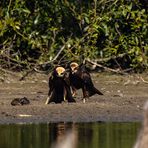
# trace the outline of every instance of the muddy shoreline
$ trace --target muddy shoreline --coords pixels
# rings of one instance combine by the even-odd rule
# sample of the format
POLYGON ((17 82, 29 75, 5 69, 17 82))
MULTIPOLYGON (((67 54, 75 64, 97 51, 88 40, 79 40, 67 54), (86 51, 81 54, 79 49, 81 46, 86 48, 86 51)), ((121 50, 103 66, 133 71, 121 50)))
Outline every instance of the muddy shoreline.
POLYGON ((77 92, 76 103, 71 103, 53 104, 45 105, 46 100, 48 91, 48 75, 34 73, 25 78, 23 81, 19 81, 20 77, 20 74, 11 75, 7 75, 4 80, 0 82, 0 124, 19 123, 39 123, 62 122, 140 122, 143 118, 143 106, 147 99, 148 93, 147 89, 148 85, 146 82, 148 78, 147 74, 135 74, 122 76, 120 75, 114 75, 106 73, 92 73, 93 82, 98 89, 104 93, 104 96, 95 95, 90 98, 84 104, 81 97, 82 93, 80 90, 77 92), (13 99, 19 97, 27 97, 30 101, 30 105, 18 106, 13 106, 10 104, 13 99), (140 78, 144 78, 145 82, 140 78))

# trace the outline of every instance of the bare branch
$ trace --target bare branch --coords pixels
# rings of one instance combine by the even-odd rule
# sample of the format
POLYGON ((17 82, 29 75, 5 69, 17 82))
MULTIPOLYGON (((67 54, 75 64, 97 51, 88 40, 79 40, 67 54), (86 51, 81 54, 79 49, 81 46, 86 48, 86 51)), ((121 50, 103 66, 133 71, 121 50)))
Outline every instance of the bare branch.
POLYGON ((102 68, 107 71, 116 73, 121 74, 127 74, 123 72, 121 72, 118 68, 117 70, 113 69, 107 67, 97 63, 89 60, 90 59, 86 59, 85 61, 90 63, 98 67, 102 68))

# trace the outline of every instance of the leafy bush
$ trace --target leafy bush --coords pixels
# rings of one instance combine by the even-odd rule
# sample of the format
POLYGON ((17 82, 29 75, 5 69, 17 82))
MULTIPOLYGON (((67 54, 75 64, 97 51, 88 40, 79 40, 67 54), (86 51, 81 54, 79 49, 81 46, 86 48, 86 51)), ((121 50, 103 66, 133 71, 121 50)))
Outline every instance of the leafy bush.
MULTIPOLYGON (((122 54, 126 54, 126 56, 118 58, 116 60, 117 65, 123 68, 133 68, 137 70, 140 69, 146 69, 148 64, 147 56, 148 54, 148 17, 147 10, 148 6, 146 1, 134 0, 130 1, 120 0, 112 1, 114 0, 99 0, 101 1, 93 0, 87 0, 85 1, 81 0, 77 1, 67 0, 53 0, 49 1, 45 0, 42 1, 38 0, 14 0, 16 1, 7 0, 0 2, 0 60, 2 67, 15 68, 30 68, 36 65, 45 63, 53 60, 62 47, 65 46, 58 58, 58 61, 67 60, 79 60, 81 56, 94 60, 108 58, 115 56, 117 57, 122 54)), ((114 67, 113 62, 106 61, 102 63, 114 67)))

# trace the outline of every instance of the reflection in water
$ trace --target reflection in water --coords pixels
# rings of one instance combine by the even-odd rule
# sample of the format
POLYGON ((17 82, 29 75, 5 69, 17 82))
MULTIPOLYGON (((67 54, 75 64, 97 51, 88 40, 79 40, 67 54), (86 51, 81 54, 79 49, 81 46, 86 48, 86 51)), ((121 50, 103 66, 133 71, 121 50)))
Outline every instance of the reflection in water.
POLYGON ((140 124, 138 123, 74 123, 51 123, 47 124, 20 124, 14 125, 16 124, 8 125, 0 125, 0 148, 55 148, 63 148, 62 146, 68 146, 64 148, 132 148, 134 143, 137 136, 137 131, 139 130, 140 124))
POLYGON ((83 137, 79 143, 78 147, 90 148, 132 148, 133 146, 133 144, 136 138, 137 132, 139 127, 139 123, 98 123, 95 123, 91 124, 81 124, 78 131, 79 131, 79 135, 78 136, 80 140, 80 137, 83 137))
POLYGON ((56 143, 51 147, 54 148, 76 148, 77 146, 77 132, 76 125, 74 123, 72 124, 58 123, 60 124, 56 124, 57 134, 56 143))
POLYGON ((147 101, 144 106, 144 112, 143 117, 144 115, 144 120, 143 120, 141 129, 137 137, 137 140, 136 140, 134 148, 148 148, 148 101, 147 101))

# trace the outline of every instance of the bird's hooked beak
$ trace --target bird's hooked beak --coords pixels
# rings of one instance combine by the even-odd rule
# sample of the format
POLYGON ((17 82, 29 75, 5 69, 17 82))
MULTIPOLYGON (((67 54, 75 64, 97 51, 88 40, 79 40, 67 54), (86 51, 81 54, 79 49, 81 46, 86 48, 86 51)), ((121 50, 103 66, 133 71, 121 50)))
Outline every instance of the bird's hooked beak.
POLYGON ((61 67, 57 67, 56 70, 57 76, 59 77, 63 77, 65 73, 65 68, 61 67))
POLYGON ((72 73, 76 73, 79 66, 76 62, 72 62, 70 65, 70 66, 72 73))

